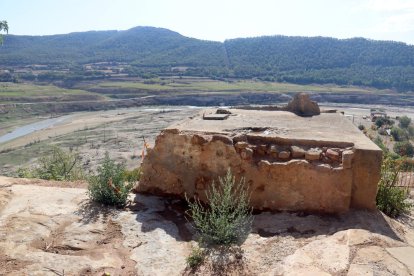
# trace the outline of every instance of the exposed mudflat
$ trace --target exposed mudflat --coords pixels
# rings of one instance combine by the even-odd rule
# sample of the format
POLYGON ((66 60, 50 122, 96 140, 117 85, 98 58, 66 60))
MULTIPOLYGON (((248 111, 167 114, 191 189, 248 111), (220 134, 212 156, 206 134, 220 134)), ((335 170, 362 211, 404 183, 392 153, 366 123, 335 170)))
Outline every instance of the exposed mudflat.
POLYGON ((144 140, 151 145, 160 131, 172 123, 190 117, 200 109, 189 107, 164 107, 145 107, 104 111, 73 113, 70 117, 51 127, 39 130, 4 143, 0 143, 0 175, 12 174, 20 167, 32 167, 35 163, 36 158, 46 155, 52 145, 57 145, 67 150, 72 150, 80 153, 81 162, 85 169, 94 171, 104 156, 106 151, 110 152, 111 158, 124 162, 130 169, 138 167, 140 163, 144 140))
POLYGON ((185 204, 177 200, 150 196, 130 194, 130 204, 124 209, 113 209, 89 202, 83 183, 51 182, 0 177, 0 275, 101 275, 105 272, 115 275, 302 275, 412 275, 414 271, 414 218, 409 216, 399 220, 390 219, 378 212, 352 211, 342 216, 326 216, 301 213, 277 213, 263 212, 255 215, 253 230, 240 249, 216 253, 196 270, 188 269, 185 261, 194 243, 193 230, 185 218, 185 204))

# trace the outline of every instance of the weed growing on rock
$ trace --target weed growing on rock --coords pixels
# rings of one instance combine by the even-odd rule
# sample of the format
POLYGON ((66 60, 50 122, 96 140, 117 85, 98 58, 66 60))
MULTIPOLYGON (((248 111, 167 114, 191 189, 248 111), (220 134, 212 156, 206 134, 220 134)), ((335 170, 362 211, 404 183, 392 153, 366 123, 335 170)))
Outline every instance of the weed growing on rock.
POLYGON ((399 179, 404 172, 402 170, 402 164, 401 160, 395 160, 388 156, 387 155, 384 159, 381 170, 381 178, 379 183, 379 187, 376 199, 376 203, 379 210, 391 217, 397 217, 400 215, 408 212, 412 206, 407 200, 409 195, 407 190, 401 187, 397 186, 399 179))
POLYGON ((193 247, 192 250, 191 254, 186 258, 186 261, 189 267, 193 269, 197 267, 203 262, 205 253, 204 252, 201 248, 197 247, 193 247))
POLYGON ((88 193, 91 200, 102 203, 107 205, 122 206, 126 204, 128 195, 133 186, 132 182, 125 181, 125 168, 123 164, 118 164, 111 160, 107 152, 103 161, 101 165, 98 169, 97 175, 93 175, 89 178, 88 193))
POLYGON ((208 206, 203 205, 198 199, 191 201, 187 200, 190 208, 189 213, 193 220, 195 227, 203 242, 209 245, 224 245, 228 246, 234 244, 238 244, 246 238, 250 231, 253 218, 252 215, 252 210, 249 206, 249 197, 244 179, 242 179, 238 184, 229 169, 226 176, 219 179, 219 185, 212 184, 210 190, 206 191, 207 202, 208 206))

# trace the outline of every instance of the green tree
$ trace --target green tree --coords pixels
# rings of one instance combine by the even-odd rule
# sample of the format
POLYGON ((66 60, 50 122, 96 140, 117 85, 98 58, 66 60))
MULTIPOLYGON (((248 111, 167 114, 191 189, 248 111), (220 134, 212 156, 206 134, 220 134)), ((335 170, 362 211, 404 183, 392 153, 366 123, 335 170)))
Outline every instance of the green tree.
POLYGON ((403 156, 412 157, 414 154, 414 148, 412 144, 408 141, 405 141, 401 142, 396 142, 393 148, 395 153, 400 154, 398 155, 403 156))
POLYGON ((410 126, 411 120, 410 118, 406 116, 403 116, 399 118, 399 126, 402 128, 408 128, 409 124, 410 126))
POLYGON ((383 125, 387 125, 390 126, 394 124, 394 122, 388 118, 380 117, 378 117, 375 121, 375 125, 379 128, 383 126, 383 125))
POLYGON ((0 44, 1 46, 3 43, 3 35, 1 33, 3 31, 7 33, 8 33, 8 29, 9 30, 7 21, 0 21, 0 44))
POLYGON ((397 127, 393 127, 391 130, 391 134, 395 141, 404 141, 408 139, 407 134, 403 129, 397 127))

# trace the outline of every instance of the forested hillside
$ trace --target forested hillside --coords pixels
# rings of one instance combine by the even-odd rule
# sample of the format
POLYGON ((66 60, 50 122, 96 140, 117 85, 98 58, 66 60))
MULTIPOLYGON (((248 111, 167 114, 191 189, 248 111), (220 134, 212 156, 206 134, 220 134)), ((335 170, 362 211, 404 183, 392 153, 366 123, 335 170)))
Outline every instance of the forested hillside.
POLYGON ((203 41, 182 36, 177 33, 165 29, 148 27, 137 27, 124 31, 96 31, 47 36, 21 36, 7 35, 7 42, 0 49, 0 63, 4 65, 39 64, 77 64, 106 61, 131 62, 147 66, 152 65, 159 66, 179 64, 191 66, 215 65, 224 66, 223 46, 220 42, 203 41))
POLYGON ((20 36, 8 35, 4 44, 0 49, 0 63, 1 67, 35 64, 57 65, 67 67, 106 61, 117 62, 127 62, 129 66, 126 71, 133 75, 140 75, 150 72, 154 74, 172 74, 171 67, 178 66, 188 67, 183 74, 222 78, 232 77, 239 78, 259 78, 264 80, 281 81, 304 84, 311 83, 333 83, 341 85, 360 85, 381 88, 390 88, 402 91, 414 90, 414 47, 404 43, 387 41, 376 41, 359 38, 341 40, 332 38, 316 37, 297 37, 273 36, 233 39, 222 42, 205 41, 186 37, 170 30, 150 27, 137 27, 124 31, 98 31, 48 36, 20 36))

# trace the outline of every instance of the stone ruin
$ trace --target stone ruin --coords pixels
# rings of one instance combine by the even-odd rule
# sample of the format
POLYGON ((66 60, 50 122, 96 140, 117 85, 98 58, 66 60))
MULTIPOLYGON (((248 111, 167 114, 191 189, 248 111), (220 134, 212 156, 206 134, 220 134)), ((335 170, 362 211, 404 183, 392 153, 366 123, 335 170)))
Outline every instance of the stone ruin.
POLYGON ((223 176, 229 167, 237 178, 244 177, 251 193, 250 203, 255 209, 272 210, 307 211, 329 213, 343 213, 351 208, 364 209, 375 209, 375 201, 383 152, 340 113, 320 113, 319 107, 302 94, 297 96, 287 107, 277 111, 267 111, 232 109, 226 112, 210 109, 201 112, 197 115, 175 124, 163 130, 156 140, 154 148, 150 149, 142 165, 142 177, 135 191, 161 195, 192 196, 205 200, 205 192, 218 176, 223 176))

